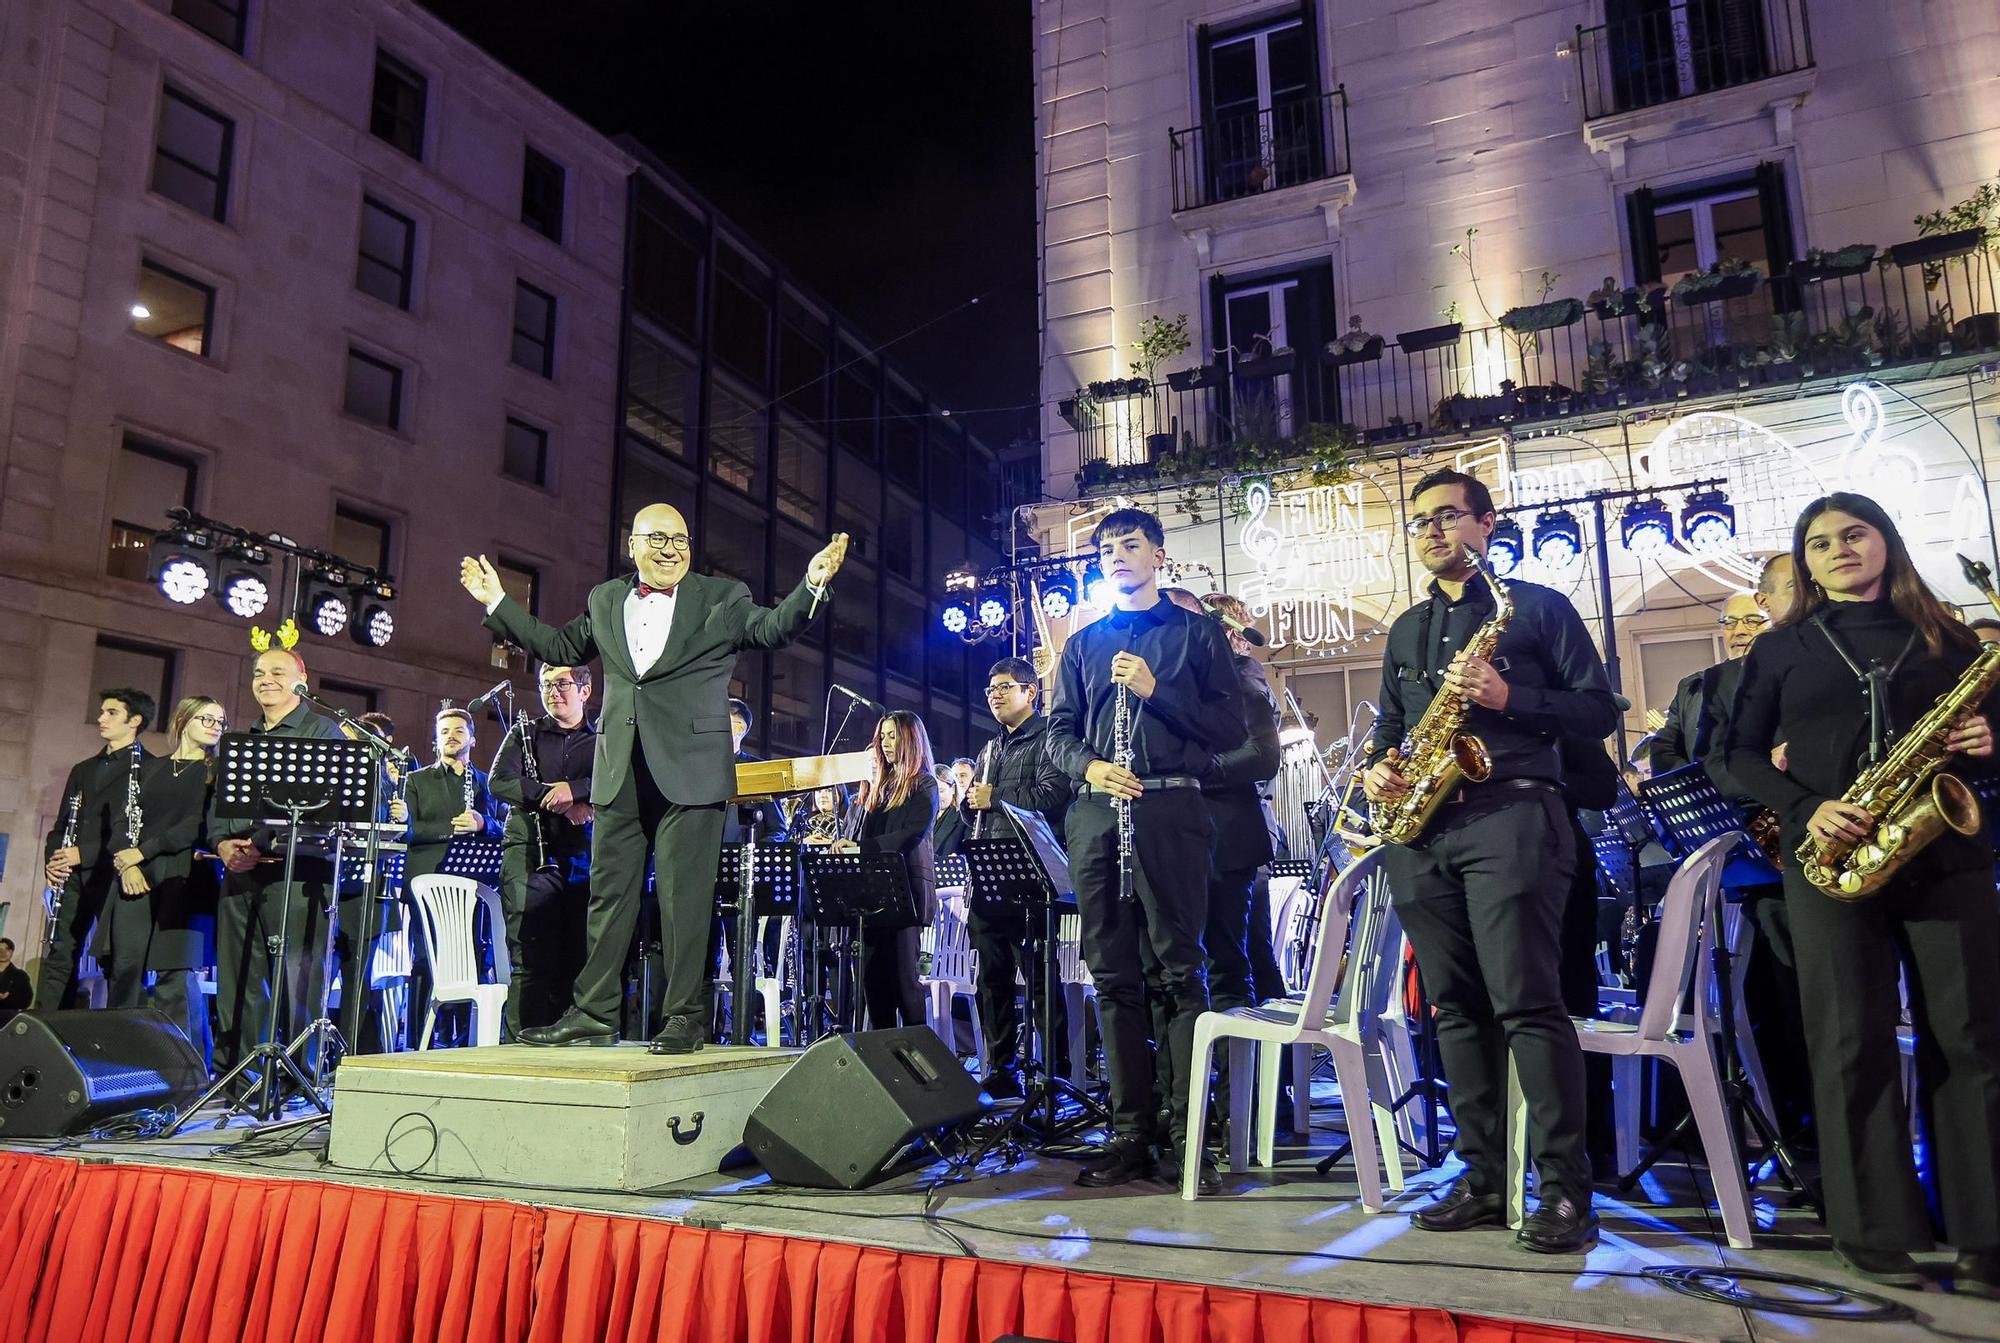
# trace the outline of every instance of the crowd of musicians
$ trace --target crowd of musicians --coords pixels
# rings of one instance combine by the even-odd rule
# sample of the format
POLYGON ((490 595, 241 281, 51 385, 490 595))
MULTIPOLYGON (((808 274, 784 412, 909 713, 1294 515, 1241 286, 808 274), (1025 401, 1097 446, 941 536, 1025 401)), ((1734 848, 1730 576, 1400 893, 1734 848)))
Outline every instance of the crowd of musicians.
MULTIPOLYGON (((1283 995, 1269 935, 1268 866, 1286 845, 1267 798, 1279 766, 1278 707, 1236 599, 1161 587, 1166 542, 1157 517, 1127 508, 1104 515, 1090 541, 1114 606, 1070 637, 1044 678, 1019 658, 995 662, 985 690, 997 731, 973 759, 937 763, 919 716, 887 712, 873 728, 871 778, 854 794, 830 788, 767 811, 731 802, 750 710, 727 693, 739 653, 784 646, 830 604, 848 540, 837 535, 775 607, 758 606, 742 583, 692 571, 687 523, 672 506, 651 505, 633 519, 630 574, 598 585, 569 624, 547 626, 510 599, 485 558, 466 558, 459 576, 493 632, 537 658, 543 714, 507 731, 488 774, 473 766, 474 715, 448 708, 435 720, 435 763, 392 776, 385 813, 407 844, 406 880, 437 871, 456 836, 501 835, 508 1036, 540 1047, 609 1044, 619 1038, 635 938, 657 964, 659 1011, 645 1027, 658 1054, 698 1051, 711 1038, 718 852, 753 828, 835 852, 901 855, 910 893, 903 918, 871 921, 859 947, 859 987, 869 1025, 923 1024, 918 935, 936 913, 935 862, 1005 807, 1041 817, 1063 839, 1100 1015, 1111 1124, 1077 1182, 1108 1187, 1196 1166, 1199 1186, 1220 1186, 1207 1145, 1184 1151, 1197 1016, 1283 995)), ((1381 862, 1431 1010, 1463 1172, 1412 1220, 1432 1233, 1505 1226, 1509 1068, 1524 1094, 1537 1205, 1515 1238, 1524 1249, 1565 1254, 1594 1244, 1593 1094, 1570 1015, 1594 1012, 1597 884, 1586 827, 1617 795, 1617 765, 1604 746, 1624 707, 1571 601, 1537 583, 1494 580, 1480 563, 1497 516, 1482 482, 1448 469, 1420 480, 1409 500, 1408 536, 1430 581, 1389 630, 1376 726, 1360 774, 1368 810, 1391 816, 1411 793, 1409 741, 1435 703, 1457 703, 1491 759, 1484 778, 1456 785, 1415 835, 1382 846, 1381 862)), ((1781 882, 1744 892, 1771 979, 1758 1028, 1803 1040, 1788 1118, 1816 1140, 1826 1219, 1841 1258, 1878 1282, 1915 1283, 1911 1251, 1951 1244, 1962 1289, 2000 1293, 2000 910, 1987 838, 1946 832, 1867 900, 1836 900, 1785 865, 1781 882), (1898 1073, 1906 999, 1934 1202, 1921 1185, 1898 1073)), ((333 956, 344 985, 367 982, 361 899, 320 856, 297 856, 288 882, 272 830, 215 814, 214 748, 229 725, 218 700, 191 696, 173 710, 166 756, 136 745, 156 708, 141 692, 103 692, 99 752, 72 769, 48 844, 48 879, 62 894, 36 1001, 63 1005, 87 937, 115 1006, 137 1004, 149 974, 156 1005, 205 1040, 199 919, 214 911, 218 1066, 258 1039, 271 1009, 270 939, 286 924, 297 1001, 316 1002, 333 956)), ((1959 680, 1981 643, 1920 578, 1893 520, 1867 497, 1835 493, 1808 506, 1754 594, 1729 598, 1720 615, 1730 659, 1688 678, 1649 747, 1654 771, 1700 767, 1726 797, 1775 819, 1781 851, 1862 840, 1877 818, 1842 797, 1859 773, 1959 680)), ((1025 913, 970 910, 990 1090, 1018 1089, 1036 1005, 1016 1002, 1032 940, 1025 913)), ((310 672, 296 648, 270 647, 250 667, 258 735, 331 739, 344 728, 298 695, 310 672)), ((1985 773, 1994 748, 1988 705, 1971 704, 1944 744, 1963 773, 1985 773)), ((391 1036, 372 1022, 354 1046, 391 1036)))

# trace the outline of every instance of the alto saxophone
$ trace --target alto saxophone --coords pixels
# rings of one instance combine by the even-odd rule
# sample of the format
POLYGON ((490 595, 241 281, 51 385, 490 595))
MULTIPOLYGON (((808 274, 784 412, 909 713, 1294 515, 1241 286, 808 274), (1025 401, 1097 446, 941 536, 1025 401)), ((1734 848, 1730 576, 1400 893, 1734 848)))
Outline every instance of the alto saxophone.
MULTIPOLYGON (((1375 833, 1388 842, 1408 845, 1421 834, 1437 810, 1462 782, 1482 783, 1491 773, 1491 758, 1481 739, 1464 731, 1471 703, 1461 693, 1441 688, 1400 746, 1399 769, 1409 783, 1408 791, 1393 802, 1370 809, 1375 833)), ((1489 660, 1514 611, 1511 597, 1486 566, 1480 553, 1467 547, 1468 558, 1495 598, 1496 611, 1478 630, 1464 652, 1489 660)))
POLYGON ((1856 901, 1871 895, 1890 880, 1901 867, 1948 828, 1962 835, 1978 834, 1983 824, 1982 808, 1971 787, 1943 769, 1948 753, 1945 746, 1957 721, 1975 709, 2000 681, 2000 645, 1983 643, 1972 664, 1880 761, 1866 768, 1842 796, 1841 801, 1867 810, 1876 819, 1868 837, 1860 842, 1806 840, 1795 853, 1806 880, 1835 900, 1856 901))

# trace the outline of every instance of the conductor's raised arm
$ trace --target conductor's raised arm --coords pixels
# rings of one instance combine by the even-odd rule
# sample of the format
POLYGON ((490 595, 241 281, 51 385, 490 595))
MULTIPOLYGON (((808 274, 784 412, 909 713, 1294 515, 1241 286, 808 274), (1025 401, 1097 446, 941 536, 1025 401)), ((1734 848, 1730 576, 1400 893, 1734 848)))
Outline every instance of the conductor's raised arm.
POLYGON ((573 666, 586 663, 598 656, 591 621, 587 611, 559 629, 549 626, 508 598, 498 575, 485 555, 461 559, 460 583, 486 610, 485 626, 549 665, 573 666))

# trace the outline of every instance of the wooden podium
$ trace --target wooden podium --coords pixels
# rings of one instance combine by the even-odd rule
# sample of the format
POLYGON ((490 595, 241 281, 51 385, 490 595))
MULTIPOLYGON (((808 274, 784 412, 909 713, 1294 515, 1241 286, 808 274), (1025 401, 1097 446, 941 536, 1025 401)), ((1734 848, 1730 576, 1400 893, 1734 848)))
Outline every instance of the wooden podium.
POLYGON ((743 762, 736 763, 736 794, 730 799, 734 804, 769 800, 773 797, 813 791, 817 789, 867 781, 872 774, 872 751, 866 750, 841 754, 743 762))

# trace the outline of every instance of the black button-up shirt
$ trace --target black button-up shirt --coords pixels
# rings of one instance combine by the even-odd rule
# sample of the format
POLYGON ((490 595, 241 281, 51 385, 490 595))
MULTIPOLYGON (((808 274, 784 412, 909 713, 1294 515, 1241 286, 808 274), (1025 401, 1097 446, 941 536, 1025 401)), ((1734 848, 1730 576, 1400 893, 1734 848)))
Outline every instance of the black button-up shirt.
MULTIPOLYGON (((1481 739, 1492 757, 1492 779, 1535 778, 1558 784, 1564 781, 1558 739, 1565 735, 1600 740, 1615 729, 1618 713, 1602 661, 1574 607, 1564 595, 1535 583, 1506 583, 1515 610, 1490 660, 1510 687, 1504 711, 1471 705, 1465 731, 1481 739)), ((1401 743, 1443 686, 1443 672, 1496 610, 1485 583, 1474 580, 1456 600, 1446 596, 1434 581, 1430 597, 1400 615, 1389 630, 1377 724, 1371 740, 1370 763, 1401 743)))
MULTIPOLYGON (((133 764, 132 747, 102 751, 72 766, 63 788, 57 818, 45 841, 45 858, 51 857, 62 845, 71 796, 81 794, 75 845, 79 851, 78 872, 86 872, 109 860, 111 855, 128 847, 125 809, 133 764)), ((141 761, 146 757, 141 746, 141 761)))
MULTIPOLYGON (((596 723, 586 719, 573 728, 563 728, 546 714, 529 722, 541 788, 570 783, 573 802, 591 802, 591 783, 597 732, 596 723)), ((520 731, 510 730, 495 756, 489 780, 492 795, 510 808, 503 838, 509 845, 527 843, 530 817, 535 813, 541 792, 525 779, 520 731)), ((588 851, 589 833, 558 813, 540 810, 544 834, 552 852, 569 855, 588 851)))
POLYGON ((1091 761, 1115 759, 1115 688, 1110 678, 1110 663, 1118 652, 1129 651, 1144 659, 1158 683, 1150 699, 1132 698, 1133 772, 1143 778, 1178 775, 1200 776, 1214 757, 1243 743, 1246 733, 1241 694, 1232 654, 1220 625, 1163 599, 1144 611, 1115 610, 1071 636, 1064 648, 1049 711, 1050 752, 1064 772, 1081 784, 1091 761))

